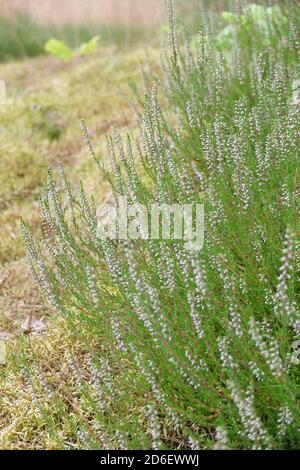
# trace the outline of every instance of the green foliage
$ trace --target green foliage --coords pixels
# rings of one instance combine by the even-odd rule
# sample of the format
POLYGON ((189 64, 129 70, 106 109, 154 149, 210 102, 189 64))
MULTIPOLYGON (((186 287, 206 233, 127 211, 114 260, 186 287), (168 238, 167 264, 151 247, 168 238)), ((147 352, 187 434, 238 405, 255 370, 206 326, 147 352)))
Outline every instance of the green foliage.
POLYGON ((47 31, 33 22, 29 17, 22 15, 12 20, 0 16, 0 60, 6 60, 13 57, 29 56, 30 57, 38 55, 43 52, 43 45, 47 38, 47 31))
POLYGON ((78 49, 73 50, 63 41, 55 39, 49 39, 45 45, 45 51, 50 54, 54 57, 63 61, 67 63, 68 62, 77 56, 84 56, 89 54, 93 52, 97 49, 99 44, 100 38, 99 36, 95 36, 89 41, 80 45, 78 49))
POLYGON ((59 40, 51 38, 53 39, 49 39, 45 45, 45 51, 50 54, 56 58, 63 60, 64 62, 68 62, 74 57, 74 53, 67 44, 63 41, 59 40))
POLYGON ((93 52, 98 48, 100 40, 100 36, 95 36, 89 41, 81 45, 80 46, 77 52, 78 54, 83 56, 86 55, 87 55, 93 52))
POLYGON ((22 231, 32 276, 47 296, 53 307, 74 329, 90 358, 88 375, 75 356, 74 375, 84 391, 82 395, 87 417, 78 431, 84 448, 222 449, 299 449, 299 364, 293 350, 294 340, 300 337, 300 258, 299 101, 298 97, 299 63, 299 9, 292 6, 287 10, 264 13, 250 5, 244 12, 246 22, 235 38, 235 51, 230 62, 225 61, 214 41, 220 31, 205 17, 196 50, 183 46, 174 29, 172 1, 167 1, 172 57, 165 60, 153 86, 147 88, 142 113, 138 115, 140 132, 137 139, 128 136, 123 140, 116 128, 107 140, 109 166, 95 154, 84 123, 83 134, 89 151, 101 175, 111 184, 112 203, 125 194, 131 203, 152 204, 170 204, 203 203, 205 207, 205 245, 201 251, 187 251, 182 241, 174 240, 102 240, 98 234, 97 199, 87 197, 82 184, 78 192, 73 191, 60 164, 57 173, 50 169, 41 200, 43 237, 39 240, 33 237, 27 224, 22 223, 22 231), (256 33, 256 21, 262 21, 270 32, 278 18, 290 18, 279 35, 266 43, 256 33), (140 417, 136 420, 122 414, 122 403, 140 402, 140 417))
POLYGON ((225 51, 233 49, 236 37, 240 41, 248 40, 251 35, 255 32, 255 44, 265 48, 271 46, 274 42, 278 43, 287 30, 288 20, 284 13, 278 5, 267 7, 255 4, 245 5, 240 15, 225 11, 221 15, 228 25, 217 35, 216 45, 220 50, 225 51))

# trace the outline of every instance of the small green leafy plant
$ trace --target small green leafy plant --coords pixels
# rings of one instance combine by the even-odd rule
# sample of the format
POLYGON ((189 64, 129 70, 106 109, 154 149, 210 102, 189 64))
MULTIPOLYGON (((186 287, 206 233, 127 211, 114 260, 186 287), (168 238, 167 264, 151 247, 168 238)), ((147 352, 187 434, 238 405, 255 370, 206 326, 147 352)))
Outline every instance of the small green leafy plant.
POLYGON ((87 42, 82 44, 82 45, 73 51, 64 41, 52 38, 47 41, 45 45, 45 51, 49 54, 56 58, 61 60, 67 63, 69 62, 74 58, 80 56, 84 56, 89 54, 93 52, 98 48, 100 40, 100 36, 94 36, 91 40, 87 42))

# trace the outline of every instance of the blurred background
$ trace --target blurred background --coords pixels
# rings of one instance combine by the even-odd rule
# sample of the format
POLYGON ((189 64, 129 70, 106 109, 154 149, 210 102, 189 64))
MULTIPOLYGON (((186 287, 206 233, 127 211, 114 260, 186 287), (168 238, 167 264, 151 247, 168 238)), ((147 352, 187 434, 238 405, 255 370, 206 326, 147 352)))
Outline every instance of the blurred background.
POLYGON ((39 0, 1 0, 2 14, 10 17, 14 15, 18 12, 28 15, 38 22, 44 24, 64 24, 69 22, 73 24, 90 23, 96 20, 101 24, 113 24, 117 23, 122 24, 153 25, 162 21, 164 14, 164 0, 43 0, 42 2, 39 0))
MULTIPOLYGON (((95 36, 100 34, 102 43, 113 43, 122 47, 138 42, 145 42, 156 37, 155 32, 158 26, 165 22, 165 0, 26 0, 0 0, 0 60, 29 56, 34 57, 44 52, 44 46, 47 40, 52 37, 65 41, 71 47, 76 47, 95 36)), ((226 8, 230 3, 233 7, 236 1, 212 0, 175 0, 177 14, 177 18, 185 18, 195 16, 195 12, 203 6, 211 8, 226 8)))
POLYGON ((15 57, 36 56, 44 52, 45 42, 51 37, 63 40, 68 43, 70 47, 76 47, 96 35, 100 35, 102 42, 114 43, 120 46, 147 39, 155 27, 164 21, 165 12, 164 7, 164 0, 42 0, 0 0, 0 60, 6 60, 15 57))

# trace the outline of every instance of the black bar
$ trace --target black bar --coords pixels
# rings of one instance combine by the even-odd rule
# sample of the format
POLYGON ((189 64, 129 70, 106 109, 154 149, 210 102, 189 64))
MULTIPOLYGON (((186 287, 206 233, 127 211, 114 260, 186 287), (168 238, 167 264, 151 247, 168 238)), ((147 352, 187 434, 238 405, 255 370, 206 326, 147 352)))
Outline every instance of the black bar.
POLYGON ((0 468, 5 469, 4 464, 16 463, 29 464, 33 467, 37 464, 39 466, 46 464, 50 466, 59 463, 65 462, 69 463, 89 465, 89 468, 97 468, 106 465, 114 467, 115 466, 126 468, 136 468, 143 465, 146 468, 151 465, 156 466, 161 465, 165 466, 180 467, 187 466, 191 468, 198 468, 207 470, 206 464, 230 465, 235 464, 241 465, 246 464, 269 464, 274 461, 277 465, 280 464, 291 465, 292 461, 299 461, 300 454, 299 451, 191 451, 72 451, 5 451, 0 451, 0 468))

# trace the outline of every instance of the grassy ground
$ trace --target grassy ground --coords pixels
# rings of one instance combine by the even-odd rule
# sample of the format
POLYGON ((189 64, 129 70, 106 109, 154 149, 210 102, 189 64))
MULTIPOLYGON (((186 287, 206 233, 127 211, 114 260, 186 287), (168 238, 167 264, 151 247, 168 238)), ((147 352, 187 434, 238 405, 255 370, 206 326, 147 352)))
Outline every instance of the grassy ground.
MULTIPOLYGON (((79 187, 79 178, 85 180, 93 191, 99 194, 105 193, 105 187, 99 178, 94 180, 94 168, 83 144, 79 125, 80 118, 84 117, 94 139, 103 144, 105 134, 115 125, 125 131, 132 130, 134 123, 132 110, 125 97, 129 94, 128 83, 132 80, 138 83, 140 79, 140 62, 144 57, 144 50, 134 48, 126 53, 117 52, 113 47, 100 48, 96 56, 65 65, 50 58, 44 57, 0 65, 0 78, 6 82, 8 98, 6 105, 0 108, 1 129, 0 136, 1 157, 0 162, 0 224, 2 229, 0 236, 0 340, 5 341, 11 351, 7 363, 0 367, 1 384, 0 399, 0 448, 57 448, 59 439, 53 439, 43 427, 45 423, 32 409, 32 398, 24 390, 24 368, 17 357, 23 341, 27 343, 26 350, 33 354, 38 347, 42 367, 47 370, 58 369, 66 349, 69 333, 65 332, 63 326, 49 325, 49 318, 52 314, 43 301, 28 275, 22 244, 19 233, 19 221, 21 215, 29 220, 36 227, 39 214, 38 203, 41 187, 46 178, 47 168, 60 155, 75 186, 79 187)), ((72 406, 64 404, 69 408, 66 412, 66 423, 61 423, 64 438, 70 434, 72 406)), ((154 61, 157 54, 154 50, 149 53, 154 61)), ((65 381, 61 376, 59 382, 65 381)))

